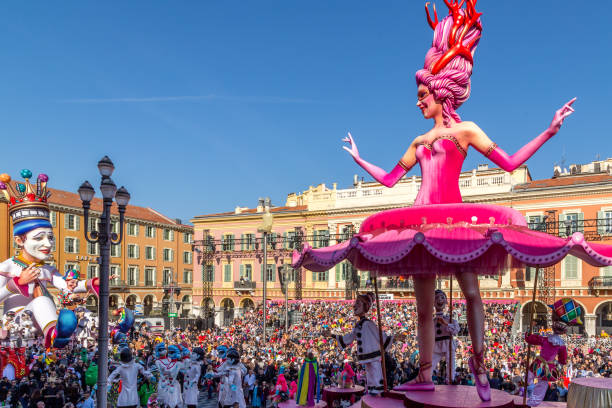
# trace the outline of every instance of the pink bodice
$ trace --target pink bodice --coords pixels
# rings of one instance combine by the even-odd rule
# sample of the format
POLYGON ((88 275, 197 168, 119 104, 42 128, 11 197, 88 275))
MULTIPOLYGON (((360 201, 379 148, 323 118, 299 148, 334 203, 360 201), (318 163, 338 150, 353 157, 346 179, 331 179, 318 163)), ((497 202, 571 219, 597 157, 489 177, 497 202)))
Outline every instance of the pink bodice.
POLYGON ((461 203, 462 199, 459 187, 459 176, 466 153, 453 135, 444 135, 435 139, 429 144, 423 144, 418 146, 416 150, 416 157, 421 168, 422 178, 422 182, 417 196, 414 205, 461 203))

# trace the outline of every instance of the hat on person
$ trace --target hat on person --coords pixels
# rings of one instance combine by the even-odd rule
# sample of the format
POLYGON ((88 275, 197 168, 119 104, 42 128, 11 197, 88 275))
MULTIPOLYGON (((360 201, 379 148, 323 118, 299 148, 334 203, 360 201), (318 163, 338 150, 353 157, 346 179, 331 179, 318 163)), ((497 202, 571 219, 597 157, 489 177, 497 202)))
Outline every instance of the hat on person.
POLYGON ((25 179, 25 183, 17 182, 11 185, 11 177, 5 173, 0 175, 0 190, 8 202, 8 208, 9 214, 13 223, 13 235, 18 236, 23 235, 37 228, 52 228, 49 207, 47 200, 51 193, 47 191, 47 184, 49 177, 45 174, 39 174, 35 185, 33 186, 29 181, 32 176, 32 171, 25 169, 19 173, 25 179))

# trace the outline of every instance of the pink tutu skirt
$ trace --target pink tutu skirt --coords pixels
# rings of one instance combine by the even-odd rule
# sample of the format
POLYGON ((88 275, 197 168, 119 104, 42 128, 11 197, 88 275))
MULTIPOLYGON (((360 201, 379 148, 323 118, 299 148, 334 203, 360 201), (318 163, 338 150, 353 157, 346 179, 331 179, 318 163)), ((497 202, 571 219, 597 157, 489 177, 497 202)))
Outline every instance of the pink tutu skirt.
POLYGON ((568 254, 574 255, 597 267, 612 265, 612 246, 588 243, 580 232, 574 233, 571 237, 563 238, 529 229, 523 216, 517 211, 507 207, 492 205, 458 203, 429 205, 389 210, 372 215, 363 222, 359 233, 349 240, 329 247, 315 249, 306 244, 301 252, 293 252, 293 268, 303 267, 312 271, 325 271, 344 260, 349 260, 357 269, 370 271, 378 276, 393 275, 446 275, 468 271, 486 275, 493 275, 505 272, 508 267, 536 266, 544 267, 556 264, 568 254))

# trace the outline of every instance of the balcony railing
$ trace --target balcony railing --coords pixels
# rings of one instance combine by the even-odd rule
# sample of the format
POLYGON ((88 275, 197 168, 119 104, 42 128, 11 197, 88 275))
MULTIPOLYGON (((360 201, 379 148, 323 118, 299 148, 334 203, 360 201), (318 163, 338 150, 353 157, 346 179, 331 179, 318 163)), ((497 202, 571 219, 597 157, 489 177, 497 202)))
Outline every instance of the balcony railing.
POLYGON ((588 285, 591 290, 604 289, 612 289, 612 276, 598 276, 591 278, 588 284, 588 285))
MULTIPOLYGON (((392 291, 400 291, 413 290, 413 280, 400 280, 392 279, 384 281, 380 277, 377 282, 379 290, 392 291)), ((374 290, 374 285, 373 280, 367 280, 361 279, 359 287, 362 289, 369 289, 374 290)))
POLYGON ((528 227, 535 230, 562 237, 568 237, 577 232, 581 232, 589 240, 600 240, 608 238, 612 238, 612 219, 601 218, 599 219, 588 219, 566 220, 563 221, 555 220, 550 221, 546 220, 528 223, 528 227))
POLYGON ((114 279, 110 281, 110 283, 109 288, 111 292, 129 292, 130 289, 124 280, 114 279))
POLYGON ((234 289, 239 290, 252 290, 256 288, 256 282, 252 281, 234 281, 234 289))
MULTIPOLYGON (((588 240, 597 240, 612 239, 612 219, 605 218, 585 219, 560 221, 556 219, 552 220, 542 220, 528 224, 529 228, 562 237, 569 237, 575 232, 582 232, 588 240)), ((301 227, 291 231, 284 235, 277 233, 270 236, 268 244, 271 250, 281 249, 290 250, 299 248, 306 242, 316 248, 331 245, 348 240, 356 233, 352 228, 348 227, 336 235, 326 230, 320 230, 312 235, 304 235, 301 227)), ((238 252, 261 251, 263 247, 261 236, 229 239, 225 237, 218 239, 208 235, 204 240, 194 241, 194 248, 201 248, 204 253, 227 252, 238 252)))

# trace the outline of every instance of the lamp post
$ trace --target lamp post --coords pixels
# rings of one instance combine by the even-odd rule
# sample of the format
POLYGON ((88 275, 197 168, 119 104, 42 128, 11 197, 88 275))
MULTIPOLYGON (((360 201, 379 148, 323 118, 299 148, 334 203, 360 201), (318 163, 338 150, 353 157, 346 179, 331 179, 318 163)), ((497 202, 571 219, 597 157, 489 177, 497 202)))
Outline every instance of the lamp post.
MULTIPOLYGON (((168 296, 167 303, 168 307, 169 329, 173 332, 174 328, 175 319, 178 315, 179 304, 174 302, 174 295, 179 296, 181 291, 180 286, 178 286, 178 281, 174 281, 173 272, 170 272, 170 280, 164 286, 164 294, 168 296)), ((178 276, 178 270, 177 273, 178 276)))
POLYGON ((109 264, 111 245, 116 245, 121 243, 123 236, 123 228, 125 211, 130 198, 128 191, 122 186, 118 191, 115 184, 110 177, 114 170, 114 165, 108 157, 104 156, 98 163, 98 168, 102 178, 100 188, 103 200, 103 210, 98 223, 98 231, 89 231, 89 224, 88 220, 91 201, 95 194, 95 190, 87 180, 79 187, 78 192, 82 201, 82 205, 84 212, 84 234, 87 241, 92 244, 99 244, 100 250, 100 255, 98 322, 98 355, 97 408, 107 408, 108 360, 108 339, 109 303, 109 264), (113 197, 117 203, 119 215, 119 236, 111 231, 111 209, 113 202, 113 197))
POLYGON ((273 216, 270 212, 270 199, 266 197, 264 208, 264 213, 262 221, 262 225, 258 228, 258 232, 263 232, 263 339, 264 345, 266 342, 266 315, 267 282, 267 254, 268 234, 271 232, 273 223, 273 216))

